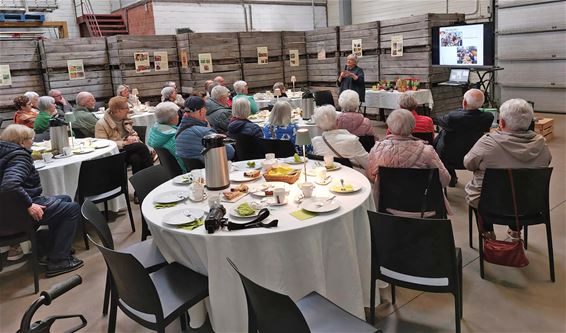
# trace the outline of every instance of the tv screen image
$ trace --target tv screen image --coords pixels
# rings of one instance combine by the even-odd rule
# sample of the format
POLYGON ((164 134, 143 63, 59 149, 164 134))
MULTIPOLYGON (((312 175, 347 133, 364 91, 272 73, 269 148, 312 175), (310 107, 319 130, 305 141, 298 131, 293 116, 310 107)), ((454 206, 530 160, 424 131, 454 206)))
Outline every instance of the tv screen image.
POLYGON ((470 67, 493 66, 494 62, 493 55, 493 43, 494 37, 492 24, 487 23, 451 26, 435 27, 432 32, 433 36, 433 65, 470 67))

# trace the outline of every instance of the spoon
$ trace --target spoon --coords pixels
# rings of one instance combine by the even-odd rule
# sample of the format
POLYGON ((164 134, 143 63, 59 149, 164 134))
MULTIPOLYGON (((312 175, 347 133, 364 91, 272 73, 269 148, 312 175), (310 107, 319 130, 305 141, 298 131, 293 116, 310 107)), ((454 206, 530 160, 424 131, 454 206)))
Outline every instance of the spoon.
POLYGON ((315 204, 319 207, 322 207, 323 206, 327 203, 331 202, 336 196, 334 195, 325 200, 320 202, 318 202, 315 204))

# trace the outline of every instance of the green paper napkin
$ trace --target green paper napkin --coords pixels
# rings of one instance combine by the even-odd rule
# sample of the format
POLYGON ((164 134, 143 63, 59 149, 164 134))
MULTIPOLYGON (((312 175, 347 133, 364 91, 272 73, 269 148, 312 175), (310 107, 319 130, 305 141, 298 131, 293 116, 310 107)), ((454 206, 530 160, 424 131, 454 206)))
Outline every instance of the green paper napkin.
POLYGON ((195 229, 200 226, 204 224, 204 220, 202 219, 198 219, 189 223, 179 226, 180 229, 188 230, 190 231, 195 229))
POLYGON ((318 213, 310 212, 303 209, 300 209, 300 210, 293 212, 290 214, 299 220, 304 220, 318 216, 318 213))
POLYGON ((162 209, 167 208, 174 207, 178 204, 176 203, 154 203, 154 208, 157 209, 162 209))

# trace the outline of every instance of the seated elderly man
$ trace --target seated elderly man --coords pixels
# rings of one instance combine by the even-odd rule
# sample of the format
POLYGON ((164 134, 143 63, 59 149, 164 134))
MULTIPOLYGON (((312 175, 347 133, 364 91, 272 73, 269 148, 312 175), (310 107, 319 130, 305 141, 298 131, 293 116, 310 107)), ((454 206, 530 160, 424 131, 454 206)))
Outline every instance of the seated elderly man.
POLYGON ((206 100, 205 107, 207 111, 206 116, 211 126, 219 133, 226 133, 228 129, 229 120, 231 117, 232 112, 228 105, 229 96, 230 92, 227 88, 223 86, 217 85, 212 89, 211 93, 211 97, 206 100))
MULTIPOLYGON (((412 133, 434 133, 434 126, 432 118, 426 116, 418 115, 416 111, 418 103, 414 96, 412 92, 404 92, 400 97, 398 102, 401 109, 405 109, 411 111, 415 119, 415 126, 412 133)), ((390 130, 388 128, 387 134, 390 134, 390 130)))
POLYGON ((213 81, 215 83, 222 86, 225 86, 225 79, 221 76, 216 76, 213 81))
POLYGON ((377 140, 377 136, 369 119, 364 117, 363 114, 357 112, 360 105, 360 101, 357 92, 350 90, 344 90, 340 95, 338 101, 342 111, 337 118, 337 128, 344 129, 357 136, 374 136, 377 140))
POLYGON ((48 95, 54 98, 57 110, 60 117, 64 117, 64 114, 68 112, 72 112, 73 111, 71 105, 67 101, 62 94, 60 90, 53 89, 48 92, 48 95))
POLYGON ((165 101, 157 105, 154 112, 157 122, 152 127, 149 132, 147 144, 154 148, 163 148, 169 151, 172 155, 176 157, 177 161, 183 172, 187 171, 183 162, 176 154, 176 144, 175 137, 177 132, 179 120, 180 121, 178 112, 179 108, 176 104, 170 101, 165 101))
POLYGON ((241 81, 236 81, 233 86, 234 87, 234 91, 236 94, 232 99, 233 103, 234 101, 240 98, 246 98, 249 100, 252 114, 256 114, 259 110, 259 109, 253 97, 254 96, 248 96, 248 87, 247 82, 239 80, 241 81))
POLYGON ((95 137, 95 127, 98 120, 96 116, 92 112, 94 111, 96 102, 95 97, 91 93, 83 91, 76 95, 76 101, 77 105, 73 112, 75 120, 72 124, 73 128, 77 128, 87 137, 95 137))
POLYGON ((123 84, 118 86, 116 96, 124 97, 127 98, 129 107, 130 109, 134 106, 139 105, 141 104, 137 95, 134 95, 130 93, 130 87, 127 85, 123 84))
POLYGON ((451 175, 450 187, 455 187, 458 179, 456 174, 455 169, 463 169, 463 157, 483 134, 490 130, 493 119, 493 114, 489 112, 482 112, 478 109, 484 104, 484 95, 482 91, 477 89, 470 89, 464 95, 462 103, 462 109, 457 111, 453 111, 442 117, 437 119, 437 124, 443 128, 434 141, 434 145, 438 154, 451 175))
MULTIPOLYGON (((46 277, 51 277, 78 269, 83 266, 83 262, 71 255, 71 247, 78 223, 81 221, 80 206, 67 196, 41 196, 42 190, 39 174, 34 165, 30 150, 33 142, 34 131, 23 125, 13 124, 6 127, 0 136, 0 191, 16 191, 27 208, 27 212, 34 221, 34 226, 45 225, 49 227, 47 241, 48 257, 46 277)), ((44 96, 51 99, 52 97, 44 96)))
MULTIPOLYGON (((197 159, 204 162, 201 153, 204 148, 202 142, 203 137, 207 135, 217 133, 214 129, 208 126, 205 104, 204 100, 197 96, 190 96, 185 103, 185 113, 177 131, 176 142, 176 156, 187 159, 197 159)), ((234 156, 234 148, 230 145, 226 145, 227 157, 231 160, 234 156)), ((220 89, 225 87, 218 86, 220 89)))
MULTIPOLYGON (((501 105, 499 117, 499 130, 494 133, 488 133, 481 137, 464 157, 464 165, 466 169, 473 172, 473 177, 465 188, 467 200, 470 206, 477 208, 481 191, 484 173, 487 168, 534 168, 547 167, 551 161, 551 155, 545 140, 541 135, 529 130, 530 125, 534 116, 533 110, 529 103, 522 99, 511 99, 501 105)), ((493 225, 484 219, 484 228, 487 233, 486 237, 494 239, 493 225)), ((512 238, 520 239, 520 233, 514 222, 510 227, 509 233, 512 238)))
POLYGON ((239 135, 245 135, 254 137, 259 138, 263 138, 263 133, 261 128, 256 124, 251 122, 248 118, 250 114, 250 105, 247 99, 240 98, 235 101, 233 105, 232 112, 232 117, 228 126, 228 136, 235 138, 239 135))
POLYGON ((336 129, 336 111, 334 107, 330 105, 326 105, 316 108, 313 116, 316 126, 324 132, 319 136, 312 138, 313 153, 320 156, 331 155, 341 158, 348 158, 351 162, 353 166, 357 168, 366 169, 368 160, 368 154, 360 142, 358 137, 350 133, 346 129, 336 129))
POLYGON ((35 120, 34 125, 34 129, 36 134, 45 133, 43 132, 49 131, 49 123, 52 118, 57 118, 58 116, 57 110, 55 104, 55 99, 49 96, 43 96, 39 98, 38 109, 39 107, 39 112, 35 120))
MULTIPOLYGON (((176 93, 176 96, 174 101, 173 102, 180 108, 184 107, 184 100, 180 93, 176 93)), ((172 81, 168 81, 165 86, 166 87, 170 87, 177 91, 177 87, 176 82, 172 81)), ((162 91, 162 102, 163 100, 163 89, 162 91)))

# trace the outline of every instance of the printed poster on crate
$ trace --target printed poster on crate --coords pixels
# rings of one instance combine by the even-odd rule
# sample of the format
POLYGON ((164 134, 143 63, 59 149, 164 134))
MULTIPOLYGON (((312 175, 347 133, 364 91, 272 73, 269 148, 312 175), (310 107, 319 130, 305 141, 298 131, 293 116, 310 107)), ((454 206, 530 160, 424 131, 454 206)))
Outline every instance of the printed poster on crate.
POLYGON ((362 39, 354 39, 356 40, 352 40, 352 54, 356 55, 358 57, 362 57, 362 39))
POLYGON ((167 71, 169 70, 168 63, 168 56, 167 52, 164 52, 160 51, 158 52, 154 52, 154 63, 155 71, 167 71))
POLYGON ((198 54, 199 63, 200 73, 209 73, 213 72, 213 67, 211 54, 209 53, 204 53, 202 54, 198 54))
POLYGON ((257 47, 257 50, 258 64, 268 64, 268 47, 257 47))
POLYGON ((150 72, 151 70, 149 58, 149 52, 137 52, 139 53, 134 53, 135 67, 136 73, 150 72))
POLYGON ((295 49, 290 49, 292 50, 289 50, 290 67, 295 67, 299 66, 300 62, 299 54, 299 50, 295 49))
POLYGON ((326 58, 326 52, 324 43, 319 43, 318 46, 317 59, 320 60, 325 60, 326 58))
POLYGON ((399 57, 403 56, 403 35, 395 35, 391 37, 391 56, 394 57, 399 57))
POLYGON ((0 86, 12 85, 12 81, 11 77, 10 66, 8 65, 0 65, 0 86))
POLYGON ((188 69, 189 68, 188 64, 188 60, 189 56, 188 57, 188 52, 186 49, 182 49, 180 52, 181 67, 184 69, 188 69))
POLYGON ((69 77, 69 80, 77 80, 84 79, 85 75, 83 62, 82 58, 78 60, 67 60, 67 64, 69 77))

